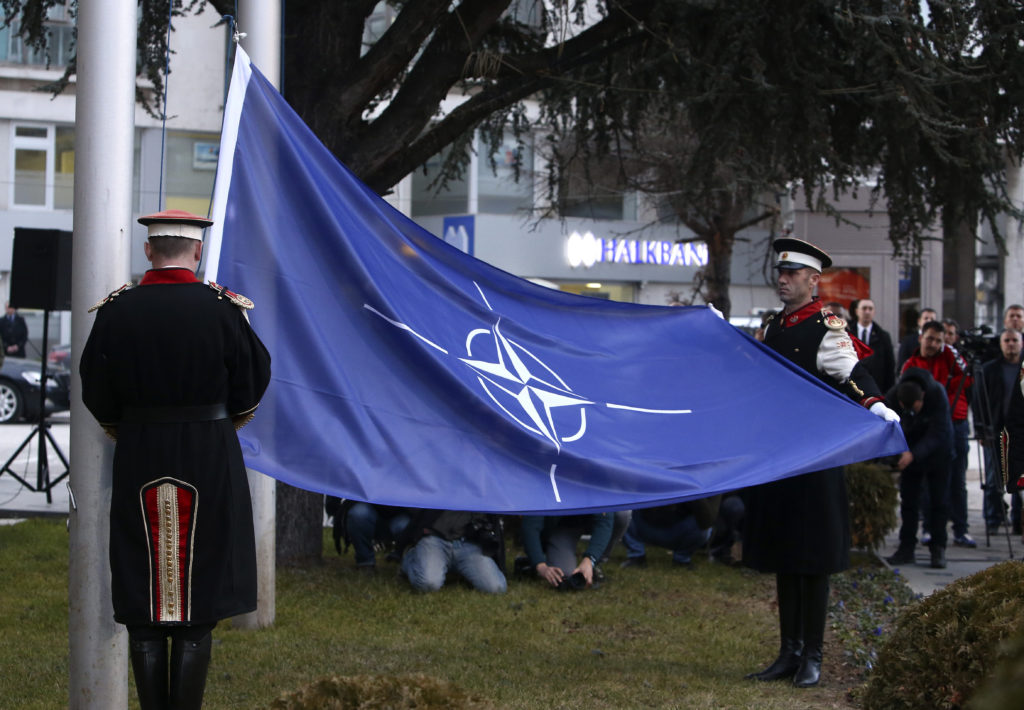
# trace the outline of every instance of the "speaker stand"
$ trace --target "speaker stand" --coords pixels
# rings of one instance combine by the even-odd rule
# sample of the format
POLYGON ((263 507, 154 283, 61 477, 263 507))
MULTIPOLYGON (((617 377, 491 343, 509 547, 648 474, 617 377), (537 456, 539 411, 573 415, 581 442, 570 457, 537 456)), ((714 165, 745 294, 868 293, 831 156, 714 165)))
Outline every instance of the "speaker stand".
POLYGON ((45 408, 47 371, 47 353, 49 322, 49 310, 44 310, 44 322, 42 344, 39 414, 39 421, 18 448, 0 469, 0 475, 7 473, 32 492, 46 492, 47 503, 52 503, 52 488, 69 475, 69 462, 52 435, 45 408), (21 477, 11 469, 11 465, 37 435, 38 439, 37 472, 36 483, 33 485, 21 477), (50 480, 47 439, 64 466, 64 472, 54 479, 50 480))

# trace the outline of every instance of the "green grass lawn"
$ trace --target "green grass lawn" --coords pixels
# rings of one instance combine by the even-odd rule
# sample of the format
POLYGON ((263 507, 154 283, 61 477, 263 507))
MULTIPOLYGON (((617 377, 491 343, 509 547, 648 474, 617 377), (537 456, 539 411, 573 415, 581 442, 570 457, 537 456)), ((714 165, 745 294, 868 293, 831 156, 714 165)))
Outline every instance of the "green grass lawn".
MULTIPOLYGON (((757 684, 742 677, 773 660, 778 642, 774 608, 774 577, 698 560, 693 570, 672 567, 669 556, 651 549, 649 568, 619 570, 620 556, 606 565, 607 581, 595 591, 559 593, 534 580, 510 579, 508 594, 488 597, 454 582, 431 596, 412 592, 391 563, 381 563, 376 577, 357 574, 351 554, 339 557, 325 544, 324 564, 315 568, 278 570, 276 625, 261 631, 240 631, 225 622, 216 629, 205 708, 265 708, 280 695, 327 676, 423 674, 453 684, 499 708, 855 708, 848 692, 862 681, 855 634, 829 632, 822 686, 799 691, 783 683, 757 684)), ((0 528, 0 708, 62 708, 68 702, 67 579, 68 534, 63 521, 29 520, 0 528)), ((133 694, 128 707, 138 707, 133 694)))

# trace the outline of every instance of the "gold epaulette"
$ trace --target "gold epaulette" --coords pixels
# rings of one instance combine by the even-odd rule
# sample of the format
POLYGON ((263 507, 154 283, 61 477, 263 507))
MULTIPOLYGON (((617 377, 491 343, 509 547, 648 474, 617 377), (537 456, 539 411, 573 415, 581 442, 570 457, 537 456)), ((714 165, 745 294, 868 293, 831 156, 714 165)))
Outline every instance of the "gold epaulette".
POLYGON ((87 310, 90 314, 113 300, 122 293, 134 286, 133 282, 128 282, 117 289, 111 292, 105 297, 87 310))
POLYGON ((826 327, 832 330, 845 330, 847 325, 844 319, 828 310, 822 309, 822 314, 826 327))
POLYGON ((240 294, 235 293, 212 281, 208 281, 208 285, 218 293, 218 299, 226 298, 240 308, 247 310, 251 310, 255 307, 252 300, 240 294))

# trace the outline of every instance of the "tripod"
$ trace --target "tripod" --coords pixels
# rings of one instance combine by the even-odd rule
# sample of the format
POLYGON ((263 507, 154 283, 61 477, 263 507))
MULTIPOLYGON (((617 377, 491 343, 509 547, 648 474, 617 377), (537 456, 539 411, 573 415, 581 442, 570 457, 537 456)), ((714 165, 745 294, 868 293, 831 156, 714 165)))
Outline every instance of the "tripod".
MULTIPOLYGON (((0 475, 8 473, 31 492, 46 492, 47 503, 52 503, 52 488, 69 475, 69 462, 52 435, 45 408, 47 372, 47 360, 44 354, 41 360, 41 372, 39 402, 39 421, 21 444, 0 469, 0 475), (37 473, 35 485, 21 477, 10 467, 35 437, 38 437, 37 473), (56 479, 50 480, 47 439, 65 467, 64 471, 56 479)), ((46 354, 49 326, 49 310, 44 310, 42 350, 46 354)))
MULTIPOLYGON (((972 358, 971 367, 979 411, 984 413, 985 421, 983 425, 986 436, 978 436, 979 425, 975 423, 975 440, 979 445, 978 450, 980 486, 983 492, 983 511, 990 498, 991 486, 996 486, 1001 492, 1002 487, 997 476, 995 482, 990 484, 988 477, 988 461, 982 456, 981 449, 987 448, 989 459, 995 461, 994 465, 999 465, 998 434, 996 430, 994 413, 989 399, 987 385, 983 368, 972 358)), ((999 493, 997 507, 1001 525, 1005 528, 1009 559, 1014 559, 1010 526, 1010 522, 1007 518, 1007 509, 1002 494, 999 493)), ((986 547, 991 547, 991 531, 986 520, 986 547)))

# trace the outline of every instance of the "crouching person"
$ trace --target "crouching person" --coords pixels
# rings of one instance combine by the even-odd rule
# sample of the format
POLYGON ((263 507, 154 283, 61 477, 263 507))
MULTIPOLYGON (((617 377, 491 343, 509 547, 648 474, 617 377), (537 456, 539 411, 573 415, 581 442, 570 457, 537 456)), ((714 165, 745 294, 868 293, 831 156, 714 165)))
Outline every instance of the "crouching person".
POLYGON ((612 513, 559 516, 522 516, 522 536, 529 563, 537 576, 556 588, 563 590, 577 590, 591 587, 599 575, 597 564, 608 547, 613 535, 614 517, 612 513), (577 544, 585 534, 590 534, 590 539, 583 557, 577 562, 577 544))
POLYGON ((449 570, 453 570, 476 589, 485 593, 500 594, 506 591, 504 564, 505 551, 502 526, 499 516, 483 513, 421 509, 415 513, 403 539, 409 546, 402 557, 401 570, 415 590, 426 592, 438 591, 443 585, 449 570))

